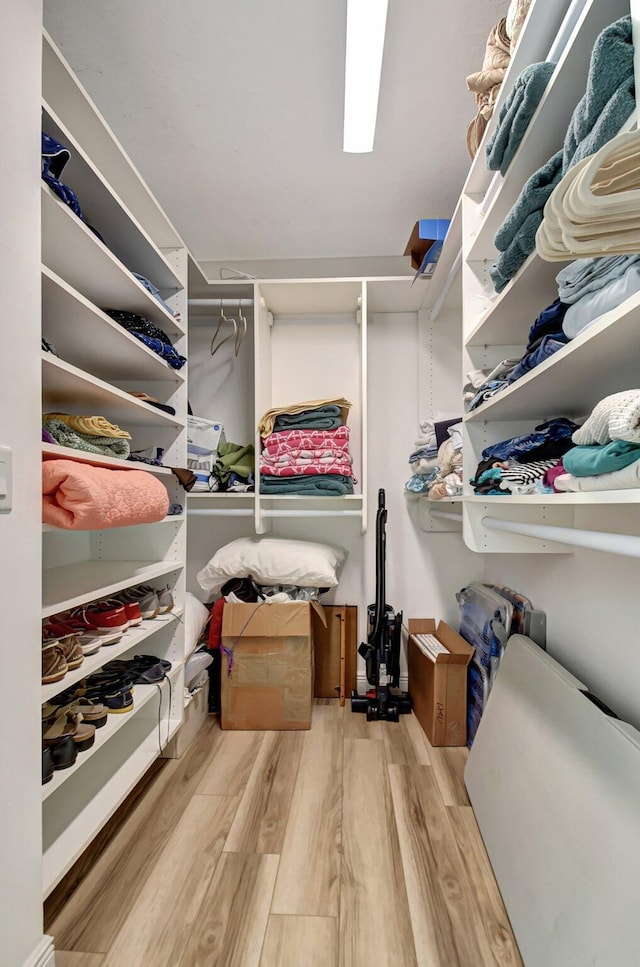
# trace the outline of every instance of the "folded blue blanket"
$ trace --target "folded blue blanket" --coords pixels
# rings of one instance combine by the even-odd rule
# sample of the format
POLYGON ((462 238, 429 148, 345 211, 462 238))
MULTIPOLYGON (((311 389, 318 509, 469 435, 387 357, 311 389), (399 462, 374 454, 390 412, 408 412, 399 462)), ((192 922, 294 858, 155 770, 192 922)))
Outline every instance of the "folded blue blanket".
POLYGON ((578 446, 568 451, 563 458, 563 465, 567 471, 575 476, 591 476, 609 473, 622 469, 640 460, 640 446, 626 441, 616 440, 605 445, 585 446, 578 446))
POLYGON ((543 62, 530 65, 524 69, 518 77, 500 112, 497 127, 486 148, 487 169, 498 170, 504 175, 512 160, 525 134, 531 120, 538 107, 556 66, 554 62, 543 62))
POLYGON ((261 475, 260 484, 261 494, 268 495, 276 494, 281 495, 329 496, 342 496, 353 493, 353 479, 342 475, 324 474, 316 475, 303 475, 284 477, 261 475))
POLYGON ((344 424, 341 408, 334 404, 327 404, 295 414, 279 414, 275 419, 273 432, 277 432, 282 430, 299 429, 332 430, 344 424))
POLYGON ((573 339, 607 312, 617 308, 628 299, 640 291, 640 263, 636 262, 630 266, 624 274, 614 279, 602 288, 588 293, 568 308, 563 321, 562 327, 565 334, 569 339, 573 339))
POLYGON ((627 15, 606 28, 596 40, 591 59, 586 91, 574 111, 565 137, 563 149, 531 176, 495 237, 495 244, 500 253, 490 270, 496 291, 501 292, 535 249, 535 235, 542 221, 544 207, 553 190, 570 167, 597 151, 616 135, 635 109, 634 58, 631 18, 627 15))
POLYGON ((576 260, 561 270, 556 277, 560 298, 564 303, 573 304, 577 302, 587 294, 600 290, 614 280, 623 276, 632 265, 640 260, 640 254, 634 254, 576 260))

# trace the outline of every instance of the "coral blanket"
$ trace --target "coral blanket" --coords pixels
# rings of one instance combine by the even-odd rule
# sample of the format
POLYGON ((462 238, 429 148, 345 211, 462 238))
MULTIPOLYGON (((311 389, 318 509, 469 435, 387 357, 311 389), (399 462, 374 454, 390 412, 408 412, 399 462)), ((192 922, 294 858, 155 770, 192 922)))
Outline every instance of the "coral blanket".
POLYGON ((57 527, 74 530, 94 530, 156 522, 165 517, 170 506, 166 488, 149 472, 137 470, 115 470, 61 459, 43 461, 43 522, 57 527))

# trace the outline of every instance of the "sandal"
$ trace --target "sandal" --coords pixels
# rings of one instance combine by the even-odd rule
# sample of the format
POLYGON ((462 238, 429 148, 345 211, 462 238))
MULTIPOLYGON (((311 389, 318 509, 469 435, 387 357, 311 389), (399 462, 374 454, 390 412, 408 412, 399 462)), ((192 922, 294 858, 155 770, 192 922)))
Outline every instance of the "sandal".
POLYGON ((94 743, 96 730, 93 725, 82 723, 82 714, 69 710, 62 709, 43 734, 43 745, 54 746, 61 739, 68 736, 72 738, 77 752, 87 751, 94 743))
POLYGON ((82 696, 77 695, 69 697, 68 703, 61 707, 48 703, 42 707, 42 721, 51 723, 62 713, 70 712, 81 715, 82 721, 99 728, 103 727, 107 722, 108 710, 104 705, 82 696))

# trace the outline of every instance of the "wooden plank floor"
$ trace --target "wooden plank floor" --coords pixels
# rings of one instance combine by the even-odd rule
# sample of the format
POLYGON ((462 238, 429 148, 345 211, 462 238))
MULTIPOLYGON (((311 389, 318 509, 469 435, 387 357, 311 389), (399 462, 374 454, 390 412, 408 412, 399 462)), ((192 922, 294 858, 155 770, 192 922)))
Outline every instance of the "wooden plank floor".
POLYGON ((370 967, 523 967, 463 783, 465 750, 432 749, 414 717, 402 717, 400 723, 371 723, 329 699, 316 703, 311 731, 295 733, 223 733, 214 721, 206 723, 184 758, 163 763, 53 894, 45 906, 46 931, 53 935, 61 967, 112 967, 370 967))

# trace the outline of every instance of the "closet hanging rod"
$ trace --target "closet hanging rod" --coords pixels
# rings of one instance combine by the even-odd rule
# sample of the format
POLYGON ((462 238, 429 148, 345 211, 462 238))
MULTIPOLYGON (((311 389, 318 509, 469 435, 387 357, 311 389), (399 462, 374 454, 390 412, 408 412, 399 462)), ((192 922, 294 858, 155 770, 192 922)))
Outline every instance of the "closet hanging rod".
POLYGON ((187 507, 187 512, 189 516, 221 516, 254 517, 254 512, 253 508, 241 509, 211 508, 195 508, 187 507))
POLYGON ((232 309, 243 308, 253 308, 254 300, 246 298, 235 299, 231 298, 205 299, 192 298, 188 300, 188 306, 199 307, 232 309))
POLYGON ((463 518, 462 515, 446 512, 434 510, 431 510, 431 516, 442 519, 450 520, 455 522, 462 523, 463 518))
POLYGON ((461 248, 457 254, 451 267, 440 295, 434 304, 429 315, 429 320, 434 323, 438 317, 451 288, 461 268, 463 254, 461 248))
POLYGON ((290 517, 303 518, 332 516, 349 517, 362 517, 362 512, 358 510, 275 510, 265 510, 261 511, 262 516, 269 518, 290 517))
POLYGON ((637 536, 535 524, 504 520, 488 516, 482 518, 481 524, 490 529, 512 533, 618 555, 640 558, 640 537, 637 536))

